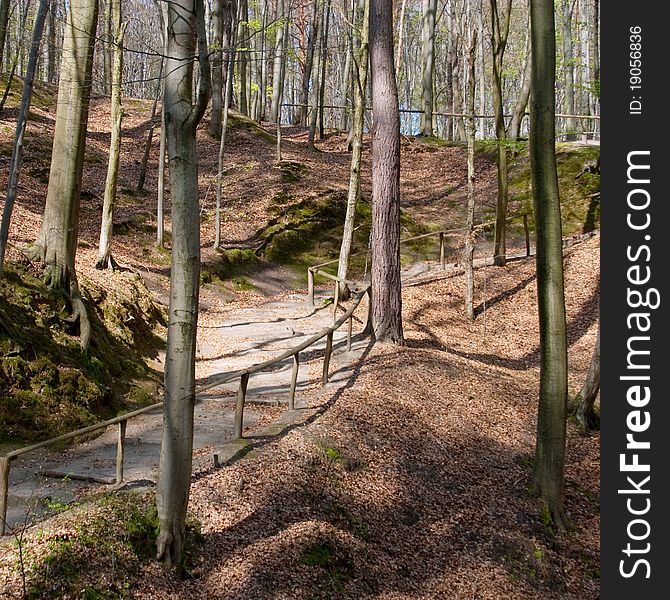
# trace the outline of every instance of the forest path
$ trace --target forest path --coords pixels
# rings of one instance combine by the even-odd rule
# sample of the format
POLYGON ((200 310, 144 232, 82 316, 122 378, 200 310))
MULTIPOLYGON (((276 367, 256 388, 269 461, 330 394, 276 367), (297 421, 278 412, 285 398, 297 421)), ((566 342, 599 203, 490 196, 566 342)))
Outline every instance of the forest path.
MULTIPOLYGON (((244 440, 234 440, 233 421, 238 379, 197 395, 194 418, 194 472, 212 467, 216 459, 221 463, 248 452, 253 445, 311 419, 320 409, 311 402, 320 392, 325 338, 302 352, 294 410, 286 410, 292 365, 291 359, 251 376, 247 391, 247 403, 244 414, 244 440)), ((207 316, 201 319, 198 336, 196 373, 197 385, 203 384, 215 374, 241 369, 278 356, 333 323, 332 288, 316 286, 314 307, 310 305, 306 294, 293 292, 273 297, 258 305, 238 308, 221 320, 207 316)), ((62 509, 104 484, 104 489, 113 489, 118 429, 109 427, 101 436, 61 451, 43 450, 19 457, 11 466, 7 521, 10 526, 19 527, 27 518, 31 521, 62 509)), ((157 479, 162 426, 162 411, 157 409, 127 422, 123 487, 154 486, 157 479)), ((347 386, 362 356, 369 346, 369 339, 355 336, 363 329, 367 307, 365 298, 355 314, 352 350, 346 351, 346 326, 334 333, 328 388, 334 393, 347 386)), ((405 287, 428 282, 460 268, 457 264, 447 262, 445 270, 440 269, 439 262, 415 262, 402 270, 402 277, 405 287)), ((585 234, 565 241, 566 248, 594 234, 585 234)), ((480 258, 475 261, 476 266, 491 264, 491 258, 480 258)), ((513 260, 525 257, 525 252, 508 257, 513 260)), ((205 298, 204 311, 206 316, 210 307, 205 298)))

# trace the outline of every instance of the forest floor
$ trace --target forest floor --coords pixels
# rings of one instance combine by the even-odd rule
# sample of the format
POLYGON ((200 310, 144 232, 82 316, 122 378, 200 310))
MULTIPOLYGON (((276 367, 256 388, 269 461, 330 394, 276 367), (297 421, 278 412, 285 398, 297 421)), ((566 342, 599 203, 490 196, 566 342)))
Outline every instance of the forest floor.
MULTIPOLYGON (((539 502, 530 494, 539 370, 534 260, 477 269, 477 320, 469 324, 462 316, 462 276, 454 272, 441 279, 406 288, 402 300, 407 346, 365 348, 346 385, 305 396, 305 417, 260 439, 244 457, 218 469, 202 465, 194 475, 190 509, 202 532, 185 580, 142 558, 127 568, 108 546, 75 542, 98 517, 96 507, 79 505, 26 532, 23 549, 29 584, 37 597, 78 597, 82 589, 140 598, 597 598, 599 587, 599 435, 582 435, 570 421, 566 478, 566 509, 572 528, 556 532, 541 514, 539 502), (63 543, 76 553, 65 560, 63 543)), ((85 166, 77 266, 80 277, 103 287, 124 282, 139 272, 158 302, 166 304, 170 254, 154 246, 157 138, 144 194, 134 193, 150 111, 150 102, 127 100, 114 257, 126 269, 113 273, 94 269, 109 138, 107 102, 93 101, 85 166)), ((296 199, 347 189, 349 162, 345 135, 329 134, 314 153, 307 150, 305 130, 285 128, 284 159, 304 165, 299 180, 288 184, 274 164, 274 145, 240 125, 229 134, 230 162, 225 180, 223 244, 229 248, 253 248, 256 232, 264 227, 281 191, 296 199)), ((289 267, 264 262, 237 280, 202 284, 198 378, 212 374, 210 358, 232 352, 218 331, 222 323, 265 303, 304 293, 304 277, 289 267)), ((402 203, 417 221, 446 229, 460 220, 466 170, 464 149, 403 139, 402 203)), ((595 341, 599 283, 599 235, 566 251, 566 296, 569 328, 570 394, 575 394, 585 376, 595 341)), ((36 238, 45 197, 54 109, 36 107, 27 138, 25 167, 10 235, 10 259, 25 261, 21 248, 36 238)), ((211 249, 216 141, 200 131, 203 263, 215 263, 221 255, 211 249)), ((11 596, 21 594, 16 549, 4 543, 0 552, 0 590, 11 596)), ((478 155, 480 218, 495 204, 495 167, 489 156, 478 155)), ((0 143, 5 166, 15 114, 3 112, 0 143)), ((279 416, 282 409, 270 407, 258 427, 279 416)), ((363 179, 363 193, 369 197, 369 175, 363 179)), ((369 145, 367 141, 364 174, 369 172, 369 145)))

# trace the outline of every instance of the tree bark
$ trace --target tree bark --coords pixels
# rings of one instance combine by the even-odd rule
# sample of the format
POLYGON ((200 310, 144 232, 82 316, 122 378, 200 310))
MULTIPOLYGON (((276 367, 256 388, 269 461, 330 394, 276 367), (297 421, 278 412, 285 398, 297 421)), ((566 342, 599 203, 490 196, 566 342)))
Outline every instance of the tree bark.
POLYGON ((321 49, 324 37, 320 34, 323 23, 325 4, 322 3, 322 10, 317 16, 314 26, 314 35, 319 41, 315 40, 314 63, 314 75, 312 79, 310 118, 308 138, 308 148, 315 149, 314 143, 318 121, 318 111, 320 91, 320 63, 321 49))
MULTIPOLYGON (((353 143, 347 204, 342 241, 340 250, 337 276, 343 279, 347 279, 348 265, 353 240, 356 206, 360 192, 361 170, 364 118, 368 72, 369 51, 368 44, 369 16, 369 0, 364 2, 364 11, 361 32, 360 46, 357 52, 354 69, 356 75, 355 84, 355 107, 353 125, 353 143)), ((347 285, 340 285, 340 297, 346 298, 348 290, 347 285)))
POLYGON ((511 0, 506 0, 506 9, 504 14, 500 16, 497 0, 490 0, 492 17, 493 80, 493 102, 495 117, 495 126, 497 142, 497 168, 498 190, 496 209, 496 216, 494 250, 494 265, 503 266, 506 262, 506 224, 508 193, 508 160, 506 144, 506 133, 503 108, 502 85, 503 60, 508 36, 511 13, 511 0))
POLYGON ((75 258, 77 246, 81 183, 91 84, 91 77, 98 8, 98 0, 71 0, 67 19, 63 50, 50 174, 46 201, 41 228, 37 239, 31 247, 31 254, 34 259, 45 263, 45 281, 49 287, 63 291, 69 299, 73 310, 73 318, 80 320, 80 343, 83 349, 87 349, 90 339, 90 325, 84 304, 80 296, 75 269, 75 258))
POLYGON ((39 49, 48 7, 48 0, 40 0, 38 11, 36 15, 26 76, 24 81, 21 104, 17 120, 15 139, 9 170, 7 193, 0 228, 0 277, 4 272, 4 262, 12 213, 17 193, 23 157, 23 145, 28 115, 31 103, 39 49))
POLYGON ((475 241, 474 236, 475 190, 475 79, 477 32, 473 28, 471 38, 468 59, 467 124, 467 153, 468 175, 468 187, 466 211, 466 224, 464 257, 465 273, 465 307, 466 319, 474 321, 474 276, 473 265, 475 241))
POLYGON ((372 312, 374 337, 376 341, 403 344, 402 307, 400 269, 400 124, 397 89, 394 70, 393 41, 393 13, 391 0, 370 0, 370 20, 369 33, 373 120, 372 185, 372 229, 371 236, 372 258, 372 312))
POLYGON ((122 131, 121 130, 123 110, 121 96, 121 90, 123 70, 123 42, 126 25, 122 21, 122 15, 121 0, 109 0, 110 5, 113 40, 113 61, 111 99, 111 134, 108 165, 103 203, 102 220, 98 254, 95 266, 99 269, 113 269, 117 266, 111 251, 111 244, 114 209, 116 196, 122 131))
POLYGON ((272 123, 278 123, 281 100, 281 92, 283 84, 282 78, 283 70, 283 61, 284 39, 285 31, 284 22, 286 9, 284 5, 284 0, 277 0, 277 19, 279 26, 277 31, 273 69, 272 90, 272 96, 270 112, 270 118, 272 123))
POLYGON ((527 52, 521 88, 515 104, 509 126, 507 132, 507 138, 516 141, 520 138, 521 127, 530 96, 531 74, 531 66, 532 68, 531 57, 532 54, 531 49, 530 36, 529 34, 527 45, 527 52))
POLYGON ((531 4, 532 64, 532 100, 530 130, 530 147, 531 171, 536 222, 536 251, 538 306, 540 330, 540 383, 534 477, 535 487, 557 528, 565 527, 563 503, 565 449, 566 440, 567 368, 567 346, 562 253, 562 234, 559 193, 555 152, 555 39, 554 8, 552 0, 534 0, 531 4))
POLYGON ((421 134, 424 136, 433 136, 433 115, 434 97, 433 93, 434 77, 435 22, 436 16, 437 0, 423 0, 422 4, 423 10, 422 45, 422 75, 421 102, 422 106, 421 125, 421 134))
POLYGON ((168 333, 165 366, 165 391, 163 417, 163 429, 156 499, 160 528, 157 544, 157 558, 171 565, 180 565, 183 553, 186 511, 188 503, 192 468, 193 416, 195 397, 195 354, 198 308, 200 260, 200 224, 198 194, 198 174, 195 138, 197 126, 203 115, 210 96, 210 72, 202 0, 174 0, 168 7, 166 76, 164 97, 166 133, 170 167, 173 230, 168 333), (193 62, 197 55, 200 73, 197 99, 193 99, 193 62))
POLYGON ((10 0, 0 0, 0 68, 4 73, 5 69, 5 48, 10 12, 10 0))
POLYGON ((208 128, 208 132, 215 138, 219 138, 221 134, 222 118, 223 90, 223 0, 213 0, 211 11, 212 36, 211 43, 213 47, 211 65, 212 63, 212 74, 211 78, 212 86, 211 114, 208 128))
POLYGON ((318 30, 318 0, 313 0, 313 10, 312 25, 308 37, 304 69, 303 68, 302 82, 299 100, 298 116, 297 123, 304 126, 308 125, 308 117, 309 85, 312 73, 315 49, 317 44, 318 30))
MULTIPOLYGON (((562 0, 562 23, 563 45, 564 88, 565 110, 568 115, 575 115, 574 65, 573 56, 572 23, 572 0, 562 0)), ((566 140, 575 140, 575 132, 576 128, 575 119, 568 117, 565 122, 566 128, 566 140)))

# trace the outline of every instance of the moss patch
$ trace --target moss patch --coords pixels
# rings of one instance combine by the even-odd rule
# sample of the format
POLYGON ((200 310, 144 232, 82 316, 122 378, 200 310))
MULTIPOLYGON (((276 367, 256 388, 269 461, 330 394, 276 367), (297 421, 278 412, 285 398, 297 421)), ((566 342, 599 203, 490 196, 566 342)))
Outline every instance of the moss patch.
MULTIPOLYGON (((564 143, 555 145, 561 204, 561 212, 564 236, 568 236, 591 231, 599 227, 600 219, 600 174, 587 172, 582 173, 585 166, 598 159, 600 152, 599 146, 582 146, 574 144, 564 143)), ((527 213, 530 230, 533 231, 535 226, 532 206, 533 202, 529 158, 527 144, 526 143, 516 158, 511 161, 509 178, 510 208, 509 216, 512 226, 522 231, 523 215, 527 213)))
POLYGON ((41 282, 18 265, 8 264, 5 277, 0 282, 0 439, 13 442, 46 439, 113 416, 127 407, 145 403, 152 399, 132 391, 139 386, 145 390, 156 389, 158 377, 144 362, 163 344, 155 329, 165 323, 164 316, 140 280, 124 281, 122 291, 106 291, 84 280, 80 282, 81 292, 88 309, 93 334, 90 350, 84 353, 80 350, 77 327, 69 322, 66 303, 62 297, 46 289, 41 282))

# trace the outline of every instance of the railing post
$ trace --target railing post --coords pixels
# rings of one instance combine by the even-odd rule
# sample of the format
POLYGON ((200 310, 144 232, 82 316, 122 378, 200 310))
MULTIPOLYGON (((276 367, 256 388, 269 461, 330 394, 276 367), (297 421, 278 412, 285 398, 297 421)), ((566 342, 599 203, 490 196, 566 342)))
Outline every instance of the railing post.
POLYGON ((326 341, 326 345, 324 357, 323 372, 322 381, 322 385, 325 385, 328 381, 328 374, 329 366, 332 350, 333 331, 330 331, 327 335, 326 341))
POLYGON ((11 459, 6 456, 2 456, 0 459, 0 535, 4 535, 6 525, 7 509, 8 493, 9 481, 10 461, 11 459))
POLYGON ((311 268, 308 268, 308 301, 312 307, 314 304, 314 273, 311 268))
POLYGON ((238 439, 242 438, 244 407, 249 377, 248 372, 241 375, 239 388, 238 388, 234 421, 234 430, 235 438, 238 439))
POLYGON ((347 342, 346 351, 349 352, 351 351, 352 343, 353 318, 353 313, 349 318, 348 321, 347 338, 347 342))
POLYGON ((116 458, 116 483, 119 484, 123 482, 124 461, 125 449, 125 441, 127 425, 127 419, 119 422, 116 458))
POLYGON ((289 404, 288 406, 289 410, 294 410, 295 406, 295 395, 296 391, 300 360, 299 357, 299 353, 293 354, 293 364, 291 380, 290 389, 289 400, 289 404))
POLYGON ((441 269, 445 271, 445 251, 444 236, 444 232, 440 232, 439 235, 440 255, 440 259, 441 269))

